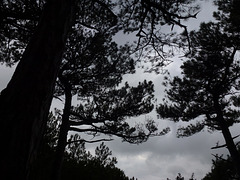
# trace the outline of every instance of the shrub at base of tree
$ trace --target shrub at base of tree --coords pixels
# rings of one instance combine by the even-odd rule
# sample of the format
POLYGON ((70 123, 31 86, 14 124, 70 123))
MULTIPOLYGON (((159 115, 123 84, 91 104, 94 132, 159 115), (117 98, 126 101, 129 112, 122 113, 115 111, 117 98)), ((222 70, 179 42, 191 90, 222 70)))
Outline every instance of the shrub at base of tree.
MULTIPOLYGON (((96 156, 93 157, 90 153, 85 151, 85 155, 89 157, 85 160, 87 161, 81 160, 79 160, 75 158, 71 158, 67 153, 64 161, 61 174, 61 180, 67 180, 71 179, 78 180, 102 180, 100 179, 109 180, 130 180, 133 178, 128 178, 124 173, 123 171, 113 165, 114 166, 109 165, 105 165, 103 164, 99 161, 97 161, 96 156)), ((45 146, 44 149, 45 152, 41 153, 41 154, 35 162, 30 174, 30 179, 35 180, 50 180, 51 178, 52 168, 52 164, 55 156, 53 155, 55 154, 53 149, 49 147, 45 146)))
MULTIPOLYGON (((117 160, 115 157, 111 157, 112 153, 106 145, 102 143, 96 148, 94 157, 89 151, 86 151, 85 145, 85 141, 77 141, 81 139, 79 135, 75 134, 70 137, 69 142, 67 147, 65 152, 65 156, 63 161, 63 165, 61 173, 61 180, 67 180, 71 179, 78 180, 102 180, 100 179, 109 180, 133 180, 136 178, 128 178, 123 171, 116 167, 115 164, 117 164, 117 160)), ((34 163, 30 172, 30 180, 52 180, 53 166, 55 158, 56 149, 59 133, 59 119, 55 118, 52 114, 50 114, 46 132, 45 131, 44 139, 41 146, 40 151, 41 152, 34 163)))
POLYGON ((229 155, 225 160, 222 156, 216 155, 215 156, 215 160, 212 160, 212 165, 211 172, 207 173, 203 180, 238 180, 240 179, 234 166, 234 164, 231 157, 229 155))

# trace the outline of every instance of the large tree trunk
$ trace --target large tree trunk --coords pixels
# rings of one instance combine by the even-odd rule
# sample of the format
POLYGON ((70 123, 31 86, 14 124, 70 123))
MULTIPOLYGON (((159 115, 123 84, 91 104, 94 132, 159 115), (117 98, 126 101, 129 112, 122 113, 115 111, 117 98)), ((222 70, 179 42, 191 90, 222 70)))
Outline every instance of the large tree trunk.
POLYGON ((0 114, 1 130, 0 132, 2 157, 0 159, 0 180, 11 179, 27 179, 31 163, 34 159, 37 152, 38 145, 41 140, 44 129, 46 125, 46 121, 52 99, 52 95, 64 48, 68 32, 72 22, 74 15, 73 9, 75 0, 48 0, 43 12, 41 20, 34 35, 28 45, 21 60, 20 61, 14 74, 6 89, 1 92, 0 99, 0 114))

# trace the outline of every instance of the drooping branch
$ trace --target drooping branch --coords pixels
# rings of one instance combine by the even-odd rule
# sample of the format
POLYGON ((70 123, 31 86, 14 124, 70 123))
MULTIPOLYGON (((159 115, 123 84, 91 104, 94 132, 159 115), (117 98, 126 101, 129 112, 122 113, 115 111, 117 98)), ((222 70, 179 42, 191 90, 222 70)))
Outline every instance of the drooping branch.
POLYGON ((87 132, 100 133, 108 135, 114 135, 121 138, 126 141, 129 142, 133 143, 137 143, 145 141, 151 136, 153 136, 150 132, 149 134, 131 135, 126 135, 121 132, 116 132, 109 130, 104 130, 99 128, 82 129, 74 127, 70 127, 69 131, 82 132, 87 132))
MULTIPOLYGON (((189 14, 189 13, 186 15, 177 14, 176 12, 172 13, 173 12, 168 11, 168 9, 161 4, 153 1, 147 0, 141 0, 141 4, 142 3, 144 8, 146 8, 147 15, 148 11, 151 15, 152 20, 151 21, 151 28, 149 37, 149 41, 150 43, 153 37, 155 25, 157 25, 157 22, 155 22, 156 15, 154 14, 156 13, 152 8, 156 9, 154 10, 159 10, 159 12, 161 12, 164 19, 165 19, 166 23, 171 24, 172 26, 171 30, 173 30, 173 28, 175 25, 180 27, 183 28, 189 45, 189 49, 190 51, 191 43, 188 31, 187 26, 181 23, 181 20, 186 20, 192 18, 196 19, 198 14, 201 11, 198 11, 193 14, 189 14)), ((145 14, 140 24, 139 33, 137 34, 140 34, 140 32, 144 32, 143 29, 143 24, 145 20, 146 16, 145 14)), ((179 8, 178 6, 177 8, 179 8)), ((146 44, 148 44, 147 42, 146 44)))

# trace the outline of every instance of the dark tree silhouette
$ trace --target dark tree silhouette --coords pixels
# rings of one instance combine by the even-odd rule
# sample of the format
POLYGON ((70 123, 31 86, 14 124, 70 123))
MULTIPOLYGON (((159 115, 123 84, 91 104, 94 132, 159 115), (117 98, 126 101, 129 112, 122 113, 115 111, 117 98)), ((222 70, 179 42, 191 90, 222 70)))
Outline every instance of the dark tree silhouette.
POLYGON ((187 27, 181 22, 191 18, 196 18, 198 13, 199 7, 192 4, 196 0, 184 1, 181 2, 173 0, 168 1, 166 0, 162 1, 140 0, 133 0, 127 1, 121 0, 119 1, 120 9, 120 28, 125 32, 129 33, 134 32, 138 38, 134 45, 133 51, 137 53, 137 57, 141 59, 145 59, 148 63, 151 62, 152 66, 145 71, 152 72, 160 72, 161 67, 168 65, 172 61, 168 59, 174 52, 174 47, 179 47, 179 44, 175 43, 176 39, 176 34, 172 32, 164 33, 161 28, 165 26, 171 26, 171 30, 176 26, 183 28, 184 31, 187 32, 187 27), (165 49, 166 45, 169 48, 165 49))
POLYGON ((13 65, 20 60, 22 54, 34 31, 36 27, 40 20, 40 18, 45 0, 33 1, 10 1, 6 1, 1 1, 0 4, 0 62, 5 64, 9 66, 13 65))
POLYGON ((61 164, 63 160, 64 150, 67 143, 67 135, 69 130, 86 133, 95 137, 100 134, 104 134, 110 136, 114 135, 120 137, 125 141, 132 143, 140 143, 145 141, 151 136, 158 135, 162 135, 168 132, 167 128, 160 133, 154 133, 157 129, 153 121, 146 122, 146 127, 137 126, 132 128, 126 120, 127 117, 138 116, 142 114, 150 112, 153 108, 153 93, 154 91, 152 82, 145 81, 141 83, 136 87, 130 87, 127 83, 122 87, 117 87, 122 80, 123 73, 134 73, 134 63, 133 59, 129 57, 126 46, 118 48, 116 43, 111 42, 111 33, 88 35, 80 34, 78 29, 78 33, 74 33, 70 36, 75 39, 68 41, 65 55, 59 72, 55 96, 65 96, 65 103, 62 117, 62 121, 57 149, 56 160, 54 166, 54 179, 60 178, 61 164), (77 95, 78 103, 77 107, 72 104, 72 97, 77 95))
MULTIPOLYGON (((179 174, 178 172, 177 178, 176 176, 175 180, 184 180, 185 179, 180 172, 179 174)), ((194 173, 192 173, 191 177, 187 179, 190 180, 196 180, 194 177, 194 173)), ((167 180, 172 180, 168 178, 167 178, 167 180)))
MULTIPOLYGON (((23 54, 14 74, 7 87, 1 92, 0 99, 0 119, 2 123, 1 142, 6 146, 3 150, 4 155, 0 162, 2 170, 1 179, 27 179, 29 168, 37 153, 37 149, 42 138, 51 102, 56 79, 60 66, 64 49, 69 31, 76 20, 87 15, 83 12, 91 12, 92 17, 96 18, 96 22, 102 23, 98 18, 108 19, 109 16, 114 17, 113 9, 113 5, 107 1, 90 0, 79 2, 84 4, 83 8, 78 8, 79 1, 75 0, 57 0, 37 1, 28 0, 24 1, 1 1, 1 15, 0 26, 5 28, 1 33, 1 45, 5 46, 7 50, 5 54, 9 55, 8 63, 16 62, 18 58, 11 58, 21 53, 21 49, 15 48, 8 48, 9 45, 13 46, 17 43, 23 49, 25 45, 23 43, 28 42, 23 54), (26 24, 33 27, 34 31, 29 32, 29 38, 18 38, 18 29, 24 30, 26 24), (39 9, 38 13, 32 13, 31 3, 39 9), (33 18, 33 23, 28 22, 33 18), (9 50, 15 50, 15 52, 7 51, 9 50), (5 138, 7 133, 9 138, 5 138)), ((125 20, 129 19, 131 26, 126 27, 134 27, 141 30, 144 24, 160 24, 161 22, 179 25, 177 20, 182 18, 182 13, 186 13, 184 5, 189 5, 191 1, 185 0, 181 2, 175 1, 167 1, 163 3, 158 2, 153 4, 147 1, 138 1, 132 6, 137 8, 142 6, 141 11, 126 12, 125 20), (143 12, 153 12, 153 6, 160 5, 155 12, 156 18, 142 16, 142 19, 132 20, 129 15, 133 13, 134 16, 139 15, 144 15, 143 12)), ((183 18, 193 17, 187 13, 183 18)), ((121 11, 125 7, 121 6, 121 11)), ((81 21, 83 25, 86 22, 81 21)))
POLYGON ((206 24, 202 23, 199 32, 192 32, 190 36, 192 45, 194 46, 193 52, 193 56, 183 63, 181 67, 183 71, 183 78, 175 77, 170 83, 170 88, 166 92, 171 104, 166 102, 160 105, 157 110, 160 115, 164 118, 169 118, 175 121, 187 121, 196 120, 195 124, 191 124, 178 130, 178 136, 189 136, 201 131, 204 127, 208 127, 211 130, 220 130, 224 137, 225 141, 238 173, 240 174, 240 155, 233 140, 229 127, 239 122, 240 118, 239 103, 239 88, 240 72, 239 59, 236 55, 240 48, 239 39, 240 31, 232 30, 238 28, 232 21, 235 6, 233 6, 235 1, 232 1, 227 4, 221 4, 220 2, 219 10, 223 9, 221 5, 230 9, 226 12, 220 11, 214 14, 219 22, 215 23, 211 22, 206 24))
MULTIPOLYGON (((123 171, 116 167, 117 161, 116 157, 112 157, 112 153, 110 149, 103 143, 96 147, 95 152, 95 156, 85 149, 85 141, 78 141, 81 139, 79 135, 75 134, 70 136, 67 148, 67 150, 64 155, 65 157, 63 164, 61 179, 63 180, 72 179, 86 179, 97 180, 101 179, 110 180, 114 179, 121 180, 129 180, 132 178, 128 178, 123 171)), ((30 173, 30 180, 48 180, 52 179, 50 175, 51 175, 52 171, 51 164, 54 158, 57 143, 60 126, 60 116, 56 116, 51 113, 49 119, 46 131, 44 134, 44 141, 41 146, 39 155, 37 159, 34 163, 33 167, 30 173)))
POLYGON ((235 180, 239 179, 237 172, 231 157, 229 156, 228 155, 226 159, 222 157, 224 156, 214 155, 216 159, 212 160, 212 167, 210 172, 206 174, 206 176, 202 179, 205 180, 235 180))
POLYGON ((49 108, 51 103, 53 90, 63 51, 69 28, 71 27, 73 17, 74 1, 64 1, 48 1, 45 7, 41 19, 35 32, 27 46, 23 55, 7 88, 2 91, 0 97, 0 118, 3 129, 0 136, 1 140, 5 146, 2 150, 4 155, 1 159, 0 163, 1 171, 1 179, 27 179, 30 164, 33 160, 36 153, 36 150, 41 139, 46 122, 49 108), (5 137, 8 133, 8 138, 5 137))

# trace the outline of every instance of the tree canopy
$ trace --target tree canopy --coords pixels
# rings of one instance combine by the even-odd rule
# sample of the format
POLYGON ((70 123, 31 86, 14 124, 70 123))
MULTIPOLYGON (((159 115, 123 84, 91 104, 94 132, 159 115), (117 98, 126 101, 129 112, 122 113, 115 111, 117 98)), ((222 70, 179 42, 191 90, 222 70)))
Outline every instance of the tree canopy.
MULTIPOLYGON (((192 1, 184 0, 180 2, 175 0, 171 1, 118 1, 119 5, 119 11, 115 11, 117 7, 109 1, 89 0, 84 1, 70 0, 37 0, 15 1, 5 0, 0 2, 1 21, 0 19, 1 59, 11 65, 19 61, 15 72, 6 89, 1 92, 0 99, 0 118, 2 123, 1 140, 5 144, 4 153, 5 155, 1 161, 1 167, 3 167, 2 178, 12 178, 27 179, 31 163, 34 159, 46 125, 47 117, 51 103, 56 80, 58 74, 69 32, 78 20, 83 26, 93 29, 95 24, 104 24, 106 29, 114 23, 127 25, 121 28, 127 32, 139 31, 141 38, 144 31, 151 41, 147 41, 147 45, 153 42, 153 33, 157 25, 166 24, 181 26, 180 20, 196 16, 191 14, 193 9, 191 6, 192 1), (6 140, 5 136, 8 132, 9 138, 6 140)), ((159 44, 161 42, 159 37, 159 44)))
MULTIPOLYGON (((146 0, 128 1, 122 0, 114 3, 114 2, 94 0, 87 0, 83 1, 76 1, 74 23, 78 24, 81 26, 86 27, 94 31, 103 32, 114 25, 115 32, 121 30, 127 33, 135 32, 138 39, 137 43, 133 44, 137 51, 149 46, 153 49, 158 52, 155 57, 157 61, 165 59, 166 52, 162 48, 163 46, 171 44, 171 38, 167 33, 161 32, 161 26, 179 26, 185 29, 188 28, 181 22, 190 18, 196 18, 199 7, 193 4, 196 0, 186 0, 179 2, 175 0, 169 1, 150 1, 146 0)), ((0 3, 1 19, 0 25, 1 41, 1 61, 8 65, 12 65, 19 61, 23 53, 41 18, 42 12, 47 2, 46 0, 30 1, 31 0, 23 1, 9 1, 7 0, 0 3)), ((149 52, 151 50, 147 48, 149 52)))
POLYGON ((235 1, 227 2, 228 6, 220 1, 215 1, 219 3, 219 11, 213 14, 217 18, 217 22, 202 23, 199 31, 194 31, 190 33, 190 37, 193 48, 193 55, 186 60, 181 67, 182 69, 182 77, 174 77, 169 83, 169 89, 166 90, 167 94, 167 98, 164 103, 159 105, 157 109, 162 118, 168 118, 177 121, 190 121, 195 120, 195 123, 191 123, 189 126, 178 129, 178 136, 190 136, 202 130, 206 127, 210 130, 220 130, 223 134, 228 149, 234 161, 239 173, 240 173, 240 167, 239 163, 240 157, 233 140, 233 138, 229 130, 229 127, 236 123, 239 123, 240 113, 239 108, 239 83, 240 73, 239 59, 237 55, 239 48, 239 31, 232 30, 238 28, 237 27, 232 18, 237 17, 234 10, 235 1), (228 15, 222 11, 223 5, 230 9, 228 15))
POLYGON ((86 30, 81 32, 79 30, 70 36, 59 72, 55 90, 55 97, 61 98, 63 94, 65 98, 64 103, 64 109, 62 113, 62 121, 57 150, 56 164, 54 164, 54 169, 58 170, 58 175, 60 172, 60 166, 67 140, 68 131, 75 131, 96 137, 102 134, 109 136, 111 141, 113 135, 120 137, 125 141, 132 143, 140 143, 145 141, 151 136, 158 135, 162 135, 168 132, 167 128, 160 133, 155 133, 157 129, 153 121, 150 120, 146 122, 145 127, 140 125, 131 127, 127 121, 127 117, 138 116, 150 112, 153 108, 153 93, 154 91, 152 82, 139 82, 138 87, 132 87, 127 83, 121 87, 118 87, 125 73, 134 73, 135 68, 133 59, 128 56, 128 46, 118 47, 116 43, 111 42, 111 34, 106 32, 103 34, 97 33, 95 34, 86 30), (77 105, 72 103, 73 96, 77 96, 77 105))

